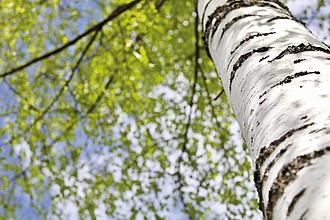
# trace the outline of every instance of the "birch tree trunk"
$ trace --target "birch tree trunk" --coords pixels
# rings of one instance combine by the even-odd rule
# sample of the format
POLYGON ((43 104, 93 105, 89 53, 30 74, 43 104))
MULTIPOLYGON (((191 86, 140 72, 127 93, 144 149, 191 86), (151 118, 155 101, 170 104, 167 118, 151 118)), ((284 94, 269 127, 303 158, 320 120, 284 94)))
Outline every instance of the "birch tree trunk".
POLYGON ((199 16, 203 26, 205 43, 218 72, 232 108, 240 125, 243 137, 251 152, 255 170, 255 183, 259 194, 260 208, 267 219, 330 219, 330 77, 330 50, 326 45, 316 39, 308 29, 291 15, 286 6, 276 0, 199 0, 198 9, 199 16))

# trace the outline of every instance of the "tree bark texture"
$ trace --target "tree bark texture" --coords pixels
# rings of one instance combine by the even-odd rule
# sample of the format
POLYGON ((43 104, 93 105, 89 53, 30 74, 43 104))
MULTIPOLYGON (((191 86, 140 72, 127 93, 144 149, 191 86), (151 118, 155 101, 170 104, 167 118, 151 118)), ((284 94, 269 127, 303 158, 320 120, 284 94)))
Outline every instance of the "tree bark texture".
POLYGON ((260 208, 267 219, 330 219, 330 51, 327 46, 315 38, 313 34, 300 22, 294 18, 285 5, 276 0, 199 0, 198 7, 198 13, 203 27, 205 44, 214 63, 227 95, 232 109, 240 125, 243 137, 251 152, 255 170, 255 182, 259 196, 260 208))

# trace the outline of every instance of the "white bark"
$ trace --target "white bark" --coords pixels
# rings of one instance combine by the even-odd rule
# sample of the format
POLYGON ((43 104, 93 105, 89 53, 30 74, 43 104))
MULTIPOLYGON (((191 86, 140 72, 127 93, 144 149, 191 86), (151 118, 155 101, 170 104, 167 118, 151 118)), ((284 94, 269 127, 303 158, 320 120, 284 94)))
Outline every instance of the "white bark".
POLYGON ((302 24, 295 20, 285 6, 276 0, 199 0, 198 11, 206 38, 205 41, 220 77, 232 108, 240 125, 243 136, 250 149, 255 167, 255 181, 259 193, 260 207, 267 219, 330 219, 330 77, 330 52, 328 47, 318 40, 302 24))

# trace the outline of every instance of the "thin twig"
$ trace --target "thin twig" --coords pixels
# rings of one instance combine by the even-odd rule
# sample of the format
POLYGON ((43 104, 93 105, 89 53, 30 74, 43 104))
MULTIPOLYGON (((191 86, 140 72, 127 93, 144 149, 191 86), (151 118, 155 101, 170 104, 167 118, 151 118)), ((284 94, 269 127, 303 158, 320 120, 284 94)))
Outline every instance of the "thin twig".
POLYGON ((84 49, 78 60, 75 65, 72 69, 70 74, 69 77, 62 86, 59 91, 56 95, 48 105, 41 113, 33 122, 33 123, 20 134, 12 139, 10 142, 11 142, 16 139, 18 139, 23 136, 41 120, 44 118, 44 117, 48 112, 54 105, 63 94, 65 92, 73 78, 85 56, 90 47, 95 40, 97 35, 99 32, 99 30, 96 30, 96 31, 84 49))
POLYGON ((214 98, 214 102, 216 100, 224 93, 224 89, 222 89, 220 93, 214 98))
POLYGON ((105 93, 106 90, 108 89, 114 78, 115 77, 111 76, 106 84, 104 88, 104 91, 101 92, 101 94, 99 94, 95 101, 95 103, 86 111, 87 112, 83 114, 82 113, 81 118, 83 118, 94 110, 103 97, 105 93))
POLYGON ((201 71, 202 73, 203 83, 205 88, 205 92, 206 91, 209 104, 211 107, 212 116, 216 121, 216 123, 219 129, 221 129, 221 125, 217 118, 214 107, 212 103, 213 103, 213 101, 210 94, 206 80, 206 77, 203 70, 201 71))
POLYGON ((10 91, 21 99, 27 102, 28 108, 36 112, 39 112, 39 109, 32 105, 30 102, 27 97, 26 97, 17 90, 11 85, 10 84, 5 78, 3 82, 6 84, 10 91))
MULTIPOLYGON (((184 177, 181 170, 183 159, 183 154, 188 151, 187 150, 188 138, 188 133, 191 126, 193 108, 194 100, 194 96, 196 92, 196 89, 198 77, 199 65, 198 60, 200 56, 199 45, 198 46, 199 40, 198 23, 198 19, 196 15, 195 22, 195 57, 194 78, 194 82, 192 87, 192 91, 189 105, 190 107, 188 118, 188 121, 186 125, 184 136, 184 141, 183 143, 181 155, 179 157, 178 162, 179 164, 178 169, 178 183, 179 185, 178 189, 179 193, 179 196, 184 206, 184 208, 185 212, 189 214, 189 213, 183 194, 182 190, 183 186, 183 177, 184 177)), ((189 153, 188 154, 188 159, 191 160, 189 153)))
MULTIPOLYGON (((104 88, 104 91, 101 92, 96 99, 95 103, 88 109, 83 113, 79 115, 79 117, 72 121, 69 126, 65 129, 66 133, 70 131, 71 130, 78 119, 82 120, 89 114, 95 110, 95 108, 99 102, 100 102, 104 95, 106 90, 108 89, 110 85, 114 78, 112 75, 107 82, 104 88)), ((49 145, 53 145, 59 141, 62 136, 60 135, 56 137, 49 145)))

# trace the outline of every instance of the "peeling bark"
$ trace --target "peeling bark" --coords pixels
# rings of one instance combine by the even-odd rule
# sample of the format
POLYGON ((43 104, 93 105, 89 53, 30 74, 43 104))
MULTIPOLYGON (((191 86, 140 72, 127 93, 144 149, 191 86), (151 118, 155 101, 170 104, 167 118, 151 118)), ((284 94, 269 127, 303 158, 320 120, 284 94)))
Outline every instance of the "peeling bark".
POLYGON ((330 174, 328 170, 330 166, 330 89, 330 50, 325 44, 317 40, 309 30, 288 11, 287 7, 277 0, 199 0, 198 12, 203 26, 205 44, 220 76, 231 106, 240 125, 243 137, 249 147, 255 168, 254 178, 259 196, 260 207, 266 219, 330 219, 330 174))

